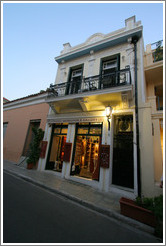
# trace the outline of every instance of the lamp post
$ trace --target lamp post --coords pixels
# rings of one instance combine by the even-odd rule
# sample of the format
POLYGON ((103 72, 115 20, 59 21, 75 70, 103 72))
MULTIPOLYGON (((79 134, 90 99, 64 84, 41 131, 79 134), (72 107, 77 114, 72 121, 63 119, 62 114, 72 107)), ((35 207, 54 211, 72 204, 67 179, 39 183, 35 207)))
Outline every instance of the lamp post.
POLYGON ((110 132, 110 121, 112 114, 112 107, 111 106, 107 106, 105 110, 106 111, 106 115, 108 123, 108 129, 110 132))

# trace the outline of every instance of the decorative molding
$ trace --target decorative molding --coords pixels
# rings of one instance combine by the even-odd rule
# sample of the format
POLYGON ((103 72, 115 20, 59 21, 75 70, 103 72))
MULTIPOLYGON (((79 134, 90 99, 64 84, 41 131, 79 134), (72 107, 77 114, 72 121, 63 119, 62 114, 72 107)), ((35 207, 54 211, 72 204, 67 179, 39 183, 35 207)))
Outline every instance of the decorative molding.
POLYGON ((103 122, 105 117, 103 115, 103 111, 94 112, 96 111, 92 112, 86 112, 76 113, 72 113, 72 117, 71 119, 71 114, 61 114, 51 115, 47 117, 47 123, 51 124, 56 123, 71 123, 88 122, 103 122))
POLYGON ((69 118, 61 118, 47 119, 47 123, 51 124, 58 123, 74 123, 89 122, 102 122, 104 121, 104 117, 98 117, 90 118, 92 117, 82 118, 78 117, 77 119, 77 117, 72 119, 71 117, 69 118))
POLYGON ((129 108, 128 98, 128 94, 124 93, 121 94, 122 102, 122 107, 123 109, 128 108, 129 108))
POLYGON ((86 40, 86 42, 84 43, 89 44, 94 43, 103 39, 104 39, 105 35, 101 33, 96 33, 92 35, 86 40))
MULTIPOLYGON (((140 36, 142 35, 142 27, 141 25, 139 26, 135 26, 134 28, 127 30, 124 28, 121 29, 103 36, 103 38, 101 39, 99 39, 89 43, 85 42, 79 45, 72 47, 70 47, 69 51, 65 53, 63 51, 60 56, 55 57, 55 60, 59 63, 61 63, 62 60, 68 60, 87 54, 92 50, 96 51, 107 47, 108 46, 114 45, 118 45, 127 41, 128 37, 133 36, 136 34, 140 36)), ((90 38, 92 41, 91 37, 90 38)))
POLYGON ((89 111, 88 102, 87 98, 83 98, 85 99, 80 99, 79 102, 81 106, 82 110, 86 112, 89 111))

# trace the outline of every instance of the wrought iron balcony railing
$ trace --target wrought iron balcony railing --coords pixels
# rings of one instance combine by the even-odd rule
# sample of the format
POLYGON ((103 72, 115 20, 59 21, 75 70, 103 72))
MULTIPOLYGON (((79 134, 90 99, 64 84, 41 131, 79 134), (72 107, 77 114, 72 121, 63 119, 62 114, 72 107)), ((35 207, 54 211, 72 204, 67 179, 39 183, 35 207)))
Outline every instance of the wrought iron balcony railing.
POLYGON ((98 75, 90 77, 84 78, 82 80, 78 81, 71 81, 63 83, 53 85, 53 84, 50 85, 49 92, 49 97, 53 95, 56 96, 62 96, 74 94, 83 93, 91 91, 106 89, 125 85, 131 84, 131 78, 130 69, 128 68, 112 73, 110 73, 106 75, 98 75))
POLYGON ((152 44, 151 43, 152 50, 154 46, 155 51, 154 49, 154 52, 152 53, 153 57, 153 62, 155 62, 163 60, 163 44, 162 46, 163 40, 161 40, 159 41, 152 44))

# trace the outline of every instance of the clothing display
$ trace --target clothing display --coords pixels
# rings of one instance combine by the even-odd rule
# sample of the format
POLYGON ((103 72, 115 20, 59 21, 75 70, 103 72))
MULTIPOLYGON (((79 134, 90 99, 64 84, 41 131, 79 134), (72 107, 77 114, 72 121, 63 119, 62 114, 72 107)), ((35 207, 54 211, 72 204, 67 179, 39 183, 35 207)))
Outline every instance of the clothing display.
POLYGON ((75 175, 79 175, 78 176, 87 178, 94 179, 98 180, 99 172, 99 151, 100 137, 98 136, 77 136, 76 143, 76 148, 74 162, 73 164, 75 168, 75 175))

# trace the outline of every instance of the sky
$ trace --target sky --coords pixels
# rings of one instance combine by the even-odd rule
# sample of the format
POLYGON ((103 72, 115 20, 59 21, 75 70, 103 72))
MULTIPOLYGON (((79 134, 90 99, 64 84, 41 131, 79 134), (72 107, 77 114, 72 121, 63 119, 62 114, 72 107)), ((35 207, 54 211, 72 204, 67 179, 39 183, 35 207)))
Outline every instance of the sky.
POLYGON ((3 7, 3 35, 2 39, 3 43, 3 78, 2 82, 3 90, 3 96, 9 100, 13 100, 37 93, 48 88, 52 82, 54 84, 58 65, 53 58, 58 56, 63 48, 63 44, 68 42, 73 46, 83 43, 94 33, 101 33, 106 34, 121 28, 125 27, 125 19, 135 15, 137 21, 141 21, 143 27, 144 45, 155 42, 159 40, 163 40, 163 5, 161 1, 155 2, 126 2, 122 3, 104 2, 90 2, 86 3, 79 2, 75 3, 55 2, 40 2, 32 3, 26 2, 4 2, 3 7))

